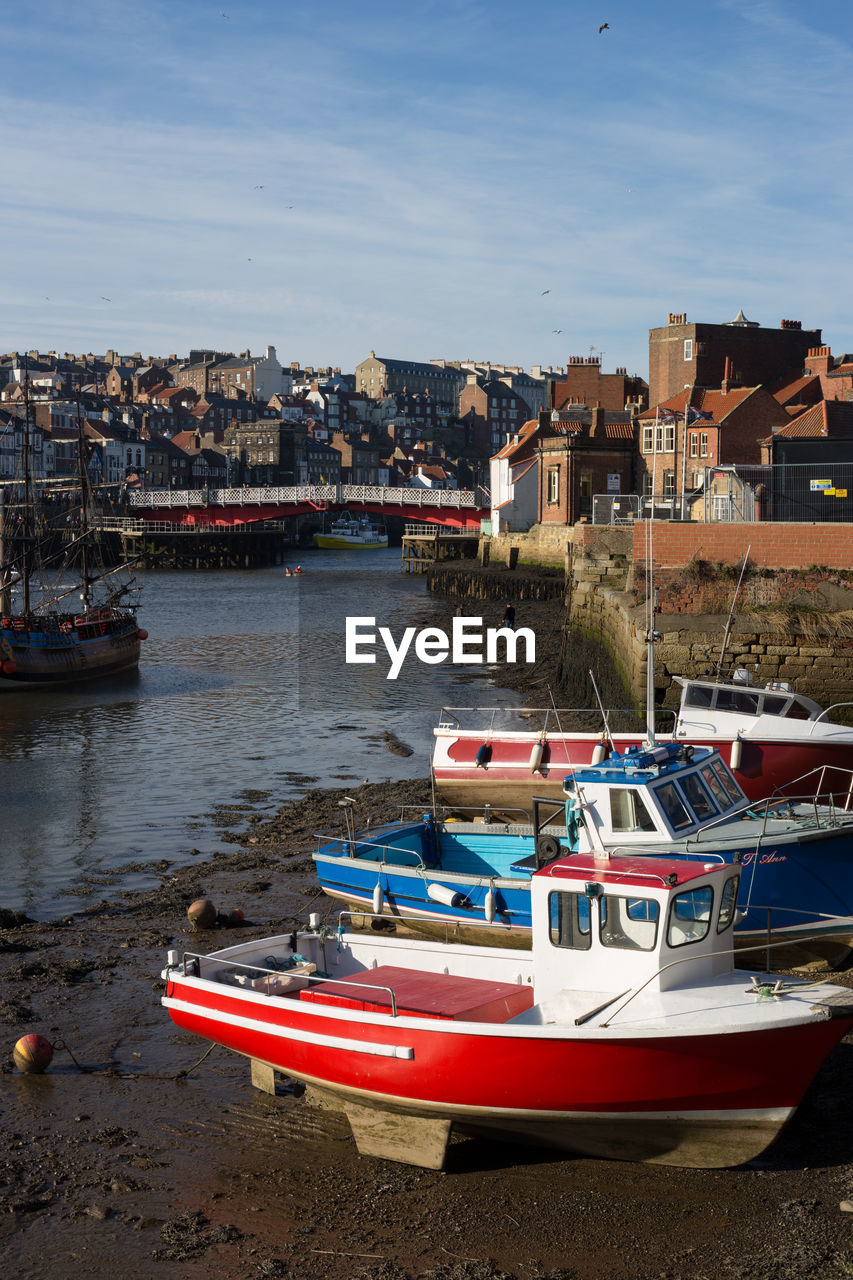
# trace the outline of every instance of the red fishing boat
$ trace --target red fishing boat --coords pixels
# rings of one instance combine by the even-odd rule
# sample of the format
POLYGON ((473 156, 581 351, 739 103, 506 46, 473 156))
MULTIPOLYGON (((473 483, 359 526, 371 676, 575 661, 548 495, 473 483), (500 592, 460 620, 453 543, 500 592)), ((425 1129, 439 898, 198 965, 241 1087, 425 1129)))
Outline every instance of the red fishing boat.
MULTIPOLYGON (((648 741, 648 731, 639 725, 633 730, 612 728, 625 713, 549 709, 442 708, 434 734, 433 770, 436 787, 445 803, 456 806, 530 809, 532 795, 560 798, 564 776, 576 766, 599 762, 614 750, 620 752, 648 741)), ((707 677, 674 677, 681 690, 680 703, 669 724, 655 730, 655 740, 716 748, 749 799, 761 799, 824 766, 853 770, 853 728, 830 720, 831 713, 852 704, 839 704, 826 710, 782 681, 753 685, 747 671, 738 669, 730 679, 707 677)))
POLYGON ((853 993, 841 988, 737 971, 733 965, 732 934, 739 880, 737 866, 660 858, 573 855, 544 866, 531 880, 533 945, 530 953, 345 928, 320 929, 318 916, 308 931, 241 944, 210 954, 169 952, 163 1003, 177 1026, 250 1058, 253 1082, 273 1092, 276 1071, 305 1082, 346 1111, 360 1152, 433 1168, 442 1167, 451 1130, 540 1144, 595 1156, 702 1167, 731 1166, 750 1160, 767 1147, 792 1115, 822 1061, 853 1024, 853 993))

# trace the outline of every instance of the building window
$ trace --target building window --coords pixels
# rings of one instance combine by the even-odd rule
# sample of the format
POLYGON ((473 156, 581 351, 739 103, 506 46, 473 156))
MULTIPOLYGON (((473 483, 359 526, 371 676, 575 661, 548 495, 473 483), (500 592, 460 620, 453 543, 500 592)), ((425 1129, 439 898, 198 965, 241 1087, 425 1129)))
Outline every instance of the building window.
POLYGON ((663 452, 674 452, 675 448, 675 428, 674 424, 666 424, 663 429, 663 452))
POLYGON ((708 432, 699 432, 699 456, 704 457, 708 456, 708 432))
POLYGON ((663 493, 664 497, 672 497, 675 493, 675 472, 672 470, 666 470, 663 474, 663 493))
POLYGON ((692 459, 698 456, 698 433, 692 432, 689 437, 689 455, 692 459))
POLYGON ((559 466, 548 467, 547 478, 547 501, 550 506, 559 503, 559 480, 560 470, 559 466))
POLYGON ((689 361, 693 360, 693 339, 685 339, 683 344, 684 360, 689 361))
POLYGON ((645 453, 652 453, 654 446, 654 424, 643 425, 642 444, 642 451, 645 453))

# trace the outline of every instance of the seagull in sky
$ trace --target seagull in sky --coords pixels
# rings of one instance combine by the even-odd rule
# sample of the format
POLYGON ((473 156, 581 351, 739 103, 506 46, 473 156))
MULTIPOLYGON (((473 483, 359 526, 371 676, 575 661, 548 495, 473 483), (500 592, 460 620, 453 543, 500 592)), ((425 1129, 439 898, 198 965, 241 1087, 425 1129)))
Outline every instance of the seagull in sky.
POLYGON ((102 295, 100 299, 108 302, 111 302, 111 299, 106 297, 102 295))
POLYGON ((540 296, 543 296, 550 293, 550 289, 545 289, 547 290, 543 290, 540 296))
POLYGON ((601 34, 604 30, 609 29, 609 23, 605 23, 600 26, 599 29, 599 34, 601 34))
POLYGON ((264 189, 264 188, 263 184, 256 184, 254 188, 255 189, 264 189))
POLYGON ((551 331, 553 332, 551 333, 557 334, 561 334, 563 330, 559 329, 555 329, 551 331))

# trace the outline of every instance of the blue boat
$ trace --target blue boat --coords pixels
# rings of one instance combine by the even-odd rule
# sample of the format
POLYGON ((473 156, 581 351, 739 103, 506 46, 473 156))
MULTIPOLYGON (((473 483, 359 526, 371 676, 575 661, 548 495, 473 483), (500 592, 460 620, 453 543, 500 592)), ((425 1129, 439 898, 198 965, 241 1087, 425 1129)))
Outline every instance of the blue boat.
POLYGON ((590 853, 605 862, 612 854, 642 854, 740 864, 738 946, 757 946, 772 937, 795 948, 797 962, 815 958, 838 964, 853 946, 853 780, 844 770, 834 795, 825 776, 810 781, 807 797, 821 792, 821 803, 779 796, 759 803, 748 800, 716 750, 670 743, 625 751, 597 765, 581 766, 564 779, 564 802, 533 800, 533 823, 510 823, 485 813, 473 822, 426 813, 420 820, 384 824, 320 846, 313 855, 322 889, 331 897, 372 917, 380 928, 389 916, 414 928, 504 946, 530 947, 530 876, 539 866, 572 852, 590 853))

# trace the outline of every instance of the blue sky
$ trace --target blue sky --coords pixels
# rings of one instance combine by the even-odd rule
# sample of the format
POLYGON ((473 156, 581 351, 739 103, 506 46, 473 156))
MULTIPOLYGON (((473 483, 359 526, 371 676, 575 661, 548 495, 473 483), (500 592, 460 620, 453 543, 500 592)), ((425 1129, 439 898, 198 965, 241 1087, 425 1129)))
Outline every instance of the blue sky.
POLYGON ((647 375, 648 332, 677 310, 698 321, 725 322, 739 311, 773 328, 785 317, 819 328, 835 353, 853 350, 853 154, 853 20, 849 3, 806 7, 791 0, 708 0, 700 5, 574 0, 517 5, 495 0, 307 4, 300 0, 140 0, 131 7, 104 0, 46 0, 18 7, 4 25, 4 75, 0 91, 3 271, 0 349, 185 354, 191 345, 258 352, 271 342, 282 361, 352 368, 370 352, 413 360, 471 358, 524 365, 563 365, 570 356, 600 353, 603 367, 647 375))

